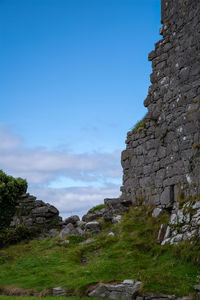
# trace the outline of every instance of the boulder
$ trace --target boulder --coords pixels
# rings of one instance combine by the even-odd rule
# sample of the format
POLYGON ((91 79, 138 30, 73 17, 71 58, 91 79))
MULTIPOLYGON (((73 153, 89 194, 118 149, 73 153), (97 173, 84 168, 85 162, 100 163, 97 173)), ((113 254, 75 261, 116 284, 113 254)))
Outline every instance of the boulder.
POLYGON ((36 197, 33 196, 27 193, 22 195, 17 199, 17 203, 15 215, 12 218, 10 225, 10 227, 14 227, 23 224, 28 227, 33 227, 38 229, 38 231, 46 232, 50 229, 54 228, 58 228, 62 226, 62 219, 59 215, 59 211, 53 206, 47 203, 45 203, 41 200, 36 200, 36 197))
POLYGON ((107 208, 110 210, 116 211, 116 213, 120 212, 124 212, 128 211, 129 207, 133 204, 132 203, 130 200, 118 198, 107 198, 103 200, 105 201, 104 202, 107 208))
POLYGON ((86 214, 82 217, 82 221, 87 222, 89 222, 97 219, 102 217, 104 212, 105 212, 105 208, 102 209, 98 211, 94 211, 96 212, 86 214))
POLYGON ((89 297, 105 298, 112 299, 123 299, 130 300, 134 299, 137 295, 141 287, 141 282, 132 280, 125 280, 121 283, 117 284, 111 284, 99 283, 95 289, 88 294, 89 297))
POLYGON ((100 233, 101 229, 101 227, 100 223, 96 221, 94 221, 86 223, 85 228, 87 232, 87 233, 92 234, 96 234, 100 233))
POLYGON ((63 238, 69 235, 81 235, 74 226, 73 224, 69 223, 68 225, 64 226, 64 227, 61 231, 59 235, 60 238, 63 238))
POLYGON ((97 219, 99 216, 95 213, 88 213, 90 214, 86 214, 82 217, 82 221, 87 222, 85 223, 90 222, 97 219))
POLYGON ((103 215, 103 220, 106 222, 111 222, 113 218, 113 212, 111 211, 106 211, 103 215))
POLYGON ((80 222, 80 220, 79 216, 75 215, 73 216, 71 216, 64 220, 64 225, 66 225, 70 223, 74 225, 76 225, 79 220, 80 222))

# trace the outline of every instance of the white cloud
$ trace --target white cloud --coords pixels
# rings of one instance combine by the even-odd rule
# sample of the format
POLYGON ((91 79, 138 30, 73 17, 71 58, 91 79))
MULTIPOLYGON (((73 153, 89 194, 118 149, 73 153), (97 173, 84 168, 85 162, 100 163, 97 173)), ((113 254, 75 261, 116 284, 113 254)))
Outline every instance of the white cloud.
POLYGON ((0 136, 1 140, 0 147, 0 165, 2 169, 12 172, 14 176, 21 176, 26 178, 31 183, 46 183, 53 180, 59 176, 64 176, 74 179, 72 180, 93 181, 108 177, 116 178, 121 176, 120 157, 120 151, 115 151, 111 153, 100 153, 96 152, 75 154, 67 151, 50 151, 40 148, 31 149, 23 146, 22 140, 17 138, 13 133, 0 127, 0 136))
POLYGON ((111 183, 120 181, 121 176, 120 155, 119 149, 111 153, 102 153, 98 152, 88 153, 73 153, 67 150, 58 151, 50 151, 43 148, 28 148, 24 146, 22 139, 4 127, 0 125, 0 168, 10 175, 17 177, 26 178, 28 182, 30 191, 37 196, 41 197, 43 201, 52 203, 61 211, 62 215, 68 215, 72 212, 78 212, 82 214, 89 208, 99 203, 102 203, 105 197, 114 197, 119 195, 119 186, 111 183), (56 182, 59 182, 59 178, 64 178, 67 182, 73 182, 73 187, 67 186, 64 188, 56 188, 56 182))
POLYGON ((81 216, 87 212, 90 208, 96 205, 103 203, 104 198, 115 197, 119 196, 119 187, 116 185, 111 185, 103 188, 87 187, 77 187, 57 189, 50 188, 46 188, 38 189, 36 188, 30 189, 31 193, 32 193, 38 196, 38 199, 48 199, 49 203, 53 204, 59 210, 62 217, 64 218, 74 214, 81 216))

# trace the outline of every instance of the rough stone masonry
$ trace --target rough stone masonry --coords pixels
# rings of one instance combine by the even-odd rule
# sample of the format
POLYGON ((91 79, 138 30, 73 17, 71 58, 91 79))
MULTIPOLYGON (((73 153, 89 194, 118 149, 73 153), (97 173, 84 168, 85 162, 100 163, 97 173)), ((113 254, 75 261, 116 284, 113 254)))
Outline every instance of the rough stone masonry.
POLYGON ((147 97, 144 102, 145 107, 147 107, 148 111, 144 119, 131 131, 127 133, 126 150, 122 152, 123 184, 121 188, 122 194, 121 198, 131 200, 133 204, 146 203, 152 204, 162 209, 172 209, 174 204, 180 197, 185 198, 197 197, 200 193, 200 0, 161 0, 162 26, 159 33, 164 37, 155 44, 155 49, 149 55, 149 60, 152 61, 152 67, 153 71, 150 77, 152 85, 149 88, 147 97))
POLYGON ((10 224, 10 227, 15 227, 19 225, 23 224, 28 227, 34 227, 46 231, 53 228, 57 228, 61 227, 62 223, 62 219, 63 218, 59 217, 59 213, 57 209, 53 206, 40 200, 36 200, 36 197, 32 196, 27 193, 22 195, 21 196, 17 201, 16 211, 14 215, 10 224))

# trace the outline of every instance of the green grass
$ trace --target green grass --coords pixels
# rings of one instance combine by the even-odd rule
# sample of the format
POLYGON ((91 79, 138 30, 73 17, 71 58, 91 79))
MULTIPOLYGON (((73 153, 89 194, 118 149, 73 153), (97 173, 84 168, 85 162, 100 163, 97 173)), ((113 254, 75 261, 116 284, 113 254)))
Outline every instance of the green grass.
POLYGON ((157 244, 156 240, 159 228, 161 224, 167 224, 169 216, 163 214, 157 218, 151 218, 151 211, 148 207, 132 208, 129 213, 125 214, 121 223, 115 225, 105 226, 104 232, 100 235, 95 237, 95 242, 83 245, 79 244, 80 240, 75 238, 71 239, 71 243, 67 245, 60 244, 57 239, 47 239, 42 241, 34 240, 27 243, 24 242, 14 246, 11 246, 0 251, 0 287, 16 287, 38 291, 59 286, 65 287, 69 291, 78 296, 83 296, 88 285, 100 281, 107 282, 115 280, 133 279, 143 281, 143 291, 159 292, 180 295, 188 295, 194 293, 193 284, 200 284, 200 243, 197 242, 192 245, 188 243, 182 243, 178 246, 172 246, 168 245, 162 246, 157 244), (107 232, 109 226, 115 233, 115 237, 110 237, 107 232))
POLYGON ((142 131, 144 128, 145 130, 145 122, 146 118, 144 116, 143 119, 139 121, 133 126, 132 131, 132 132, 136 133, 142 131))
POLYGON ((100 204, 96 206, 95 206, 88 211, 88 213, 93 213, 99 211, 107 206, 104 205, 106 204, 100 204))
POLYGON ((200 201, 200 194, 196 194, 195 196, 185 197, 184 196, 183 192, 182 194, 181 192, 178 196, 178 199, 179 209, 183 208, 184 204, 188 203, 186 202, 190 203, 190 207, 198 201, 200 201))

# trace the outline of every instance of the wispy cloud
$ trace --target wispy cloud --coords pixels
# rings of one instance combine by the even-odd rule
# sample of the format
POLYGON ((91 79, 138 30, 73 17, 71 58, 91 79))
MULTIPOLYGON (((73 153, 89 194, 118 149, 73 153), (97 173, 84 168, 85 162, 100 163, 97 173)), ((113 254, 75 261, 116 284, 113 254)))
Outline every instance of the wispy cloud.
POLYGON ((42 148, 28 148, 24 146, 23 139, 17 136, 13 132, 0 125, 0 168, 13 176, 26 178, 30 186, 30 190, 45 201, 55 204, 64 215, 68 214, 72 211, 82 211, 98 203, 102 202, 104 197, 112 196, 116 196, 120 188, 112 183, 120 181, 121 174, 120 157, 120 151, 116 150, 111 153, 94 152, 90 153, 74 153, 67 150, 52 151, 42 148), (55 181, 54 187, 61 177, 67 178, 72 181, 77 182, 77 185, 81 182, 81 186, 70 187, 62 188, 50 188, 55 181), (101 182, 102 189, 99 187, 101 182))
POLYGON ((60 212, 63 217, 67 217, 73 214, 77 214, 81 216, 85 213, 92 207, 99 204, 103 203, 104 198, 115 197, 119 196, 119 187, 116 185, 109 184, 111 185, 106 186, 103 188, 97 188, 89 186, 85 187, 81 187, 61 188, 57 189, 53 188, 30 188, 31 193, 38 195, 44 200, 45 199, 52 204, 58 208, 60 212))

